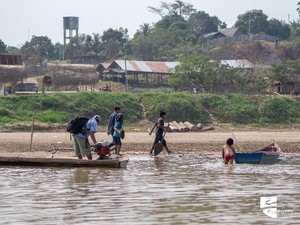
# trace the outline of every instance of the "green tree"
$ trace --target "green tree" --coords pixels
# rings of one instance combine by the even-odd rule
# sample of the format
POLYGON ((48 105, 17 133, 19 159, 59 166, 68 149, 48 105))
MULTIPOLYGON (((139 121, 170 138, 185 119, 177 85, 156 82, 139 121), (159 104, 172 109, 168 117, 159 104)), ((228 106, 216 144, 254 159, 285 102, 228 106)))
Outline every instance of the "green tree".
POLYGON ((238 16, 238 20, 236 22, 234 26, 239 28, 242 33, 247 34, 249 33, 249 24, 250 26, 250 32, 251 34, 255 34, 261 32, 267 33, 268 29, 268 16, 265 14, 264 14, 262 10, 250 10, 252 11, 247 11, 247 12, 238 16))
POLYGON ((139 31, 143 36, 144 38, 148 36, 150 33, 151 27, 149 23, 145 23, 142 25, 140 25, 140 27, 139 31))
POLYGON ((157 8, 152 6, 148 6, 149 11, 159 15, 162 17, 165 17, 163 16, 167 15, 171 14, 172 9, 171 8, 170 4, 169 4, 165 2, 161 2, 161 3, 160 7, 157 8), (166 12, 167 10, 167 14, 166 12))
POLYGON ((291 30, 289 25, 283 21, 280 21, 276 19, 272 18, 272 19, 268 21, 268 27, 267 34, 278 37, 284 39, 286 39, 290 37, 291 35, 291 30))
POLYGON ((133 48, 134 52, 134 53, 135 58, 137 58, 141 60, 149 60, 147 61, 155 60, 155 58, 157 54, 157 49, 155 45, 151 40, 147 39, 141 39, 136 43, 135 44, 133 48))
POLYGON ((32 38, 30 42, 27 41, 21 48, 21 53, 25 62, 31 64, 41 64, 44 62, 53 58, 54 50, 54 46, 50 39, 46 36, 32 36, 32 38))
POLYGON ((254 94, 266 92, 270 92, 271 88, 275 82, 274 77, 272 73, 269 68, 268 68, 258 65, 257 67, 250 70, 241 71, 239 76, 237 77, 236 82, 237 87, 239 91, 240 92, 250 94, 254 94))
POLYGON ((194 86, 198 86, 203 88, 207 93, 224 92, 228 91, 226 87, 230 85, 234 79, 235 73, 233 69, 226 65, 222 64, 218 61, 212 61, 205 55, 197 55, 195 56, 185 57, 181 60, 179 65, 175 69, 175 74, 171 78, 171 83, 176 90, 183 90, 188 87, 194 86))
POLYGON ((194 5, 192 5, 188 3, 184 3, 183 1, 179 0, 175 0, 175 2, 174 3, 170 3, 171 9, 172 7, 171 11, 174 15, 187 16, 191 15, 191 13, 195 12, 195 10, 193 6, 194 5))
POLYGON ((64 55, 64 45, 58 42, 56 44, 55 42, 54 49, 54 54, 53 52, 54 56, 53 59, 58 60, 63 60, 64 56, 63 53, 64 55))
POLYGON ((92 46, 92 51, 96 54, 94 55, 99 55, 99 54, 101 50, 101 38, 99 33, 93 33, 92 46))
POLYGON ((20 49, 16 47, 12 46, 8 46, 7 45, 6 50, 8 53, 20 54, 20 49))
POLYGON ((87 54, 92 53, 93 51, 93 37, 90 35, 86 35, 84 43, 84 53, 87 54))
POLYGON ((176 0, 172 3, 162 2, 161 3, 160 7, 157 8, 152 6, 148 6, 148 9, 152 12, 158 14, 162 17, 166 16, 167 15, 179 15, 183 17, 187 17, 192 14, 195 10, 193 6, 193 5, 184 2, 180 0, 176 0))
POLYGON ((71 38, 69 42, 66 47, 65 51, 65 55, 66 59, 69 59, 75 57, 81 57, 85 55, 85 50, 86 50, 85 46, 86 42, 86 35, 84 34, 82 34, 77 37, 75 37, 71 38))
POLYGON ((103 34, 101 38, 102 40, 102 45, 105 50, 107 58, 108 59, 114 59, 118 56, 124 54, 124 45, 128 40, 128 31, 127 29, 119 28, 119 30, 113 29, 111 28, 103 32, 103 34))
POLYGON ((181 16, 179 15, 169 15, 165 16, 155 24, 155 28, 157 29, 161 29, 165 31, 169 30, 172 25, 176 23, 186 23, 185 19, 181 16))
POLYGON ((291 37, 294 38, 300 37, 300 24, 298 22, 294 21, 292 23, 291 21, 290 27, 291 33, 291 37))
POLYGON ((300 80, 300 60, 295 60, 297 61, 286 61, 279 65, 275 65, 272 67, 272 71, 274 75, 274 79, 275 79, 281 83, 285 84, 286 83, 291 81, 300 80))
POLYGON ((188 20, 189 28, 194 34, 198 37, 204 34, 211 33, 209 32, 214 32, 218 31, 218 28, 221 27, 222 23, 216 16, 211 17, 210 15, 203 11, 199 11, 195 13, 194 13, 190 16, 188 20))
MULTIPOLYGON (((66 58, 78 57, 87 56, 85 55, 94 56, 92 55, 98 56, 100 55, 102 47, 101 37, 98 33, 94 33, 91 35, 87 34, 82 34, 78 37, 75 37, 70 40, 66 47, 66 58)), ((58 55, 57 50, 56 51, 55 55, 58 55)), ((56 47, 60 48, 59 46, 56 47)))
POLYGON ((5 45, 5 44, 0 38, 0 52, 6 52, 7 45, 5 45))

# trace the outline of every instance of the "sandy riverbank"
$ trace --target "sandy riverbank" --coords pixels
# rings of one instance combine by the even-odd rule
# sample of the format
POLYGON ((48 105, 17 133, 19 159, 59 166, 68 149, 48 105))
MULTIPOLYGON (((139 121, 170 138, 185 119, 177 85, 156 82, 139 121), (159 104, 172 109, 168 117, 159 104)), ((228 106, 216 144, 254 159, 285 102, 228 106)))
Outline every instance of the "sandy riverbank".
MULTIPOLYGON (((30 147, 31 133, 14 132, 12 133, 0 133, 0 151, 1 155, 21 154, 23 156, 37 154, 50 157, 53 149, 53 144, 56 144, 61 147, 72 148, 72 141, 69 134, 64 132, 58 133, 34 133, 33 140, 32 151, 36 153, 29 153, 30 147)), ((232 137, 231 132, 223 132, 211 131, 213 132, 197 133, 167 133, 166 138, 170 148, 175 154, 214 154, 219 152, 222 146, 228 137, 232 137)), ((283 150, 283 152, 290 153, 300 153, 300 130, 288 131, 290 130, 277 132, 273 131, 242 131, 234 132, 237 141, 235 144, 236 149, 240 146, 243 151, 251 151, 268 144, 275 140, 283 150)), ((123 153, 132 154, 148 154, 150 148, 154 138, 154 135, 150 136, 146 133, 136 132, 126 133, 126 137, 123 141, 123 153)), ((110 137, 103 133, 97 133, 96 136, 97 140, 110 140, 110 137)), ((71 155, 70 151, 58 153, 62 156, 65 155, 71 155)))

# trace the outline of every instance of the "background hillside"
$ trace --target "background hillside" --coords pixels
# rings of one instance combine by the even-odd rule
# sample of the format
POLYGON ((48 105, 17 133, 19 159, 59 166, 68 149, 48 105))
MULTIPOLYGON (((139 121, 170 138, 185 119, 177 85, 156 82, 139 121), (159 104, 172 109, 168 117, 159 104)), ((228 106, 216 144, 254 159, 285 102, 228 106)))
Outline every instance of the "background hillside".
POLYGON ((300 45, 297 41, 291 42, 284 41, 279 43, 277 48, 275 42, 259 41, 245 41, 240 43, 227 44, 222 46, 212 47, 207 50, 208 53, 210 53, 212 58, 216 60, 229 59, 246 59, 253 63, 258 64, 268 64, 266 65, 277 64, 289 60, 296 60, 300 58, 300 45))

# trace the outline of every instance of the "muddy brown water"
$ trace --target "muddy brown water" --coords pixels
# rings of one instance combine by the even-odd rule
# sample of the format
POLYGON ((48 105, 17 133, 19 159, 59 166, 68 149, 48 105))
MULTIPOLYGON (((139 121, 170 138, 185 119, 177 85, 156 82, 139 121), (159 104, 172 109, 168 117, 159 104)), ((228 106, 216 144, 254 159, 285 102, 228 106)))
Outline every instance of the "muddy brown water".
POLYGON ((210 155, 178 157, 178 155, 157 157, 132 155, 127 169, 100 169, 74 168, 68 169, 48 168, 0 167, 0 224, 12 225, 19 224, 159 224, 300 224, 300 154, 286 154, 281 157, 281 162, 274 165, 250 165, 242 164, 231 167, 223 165, 219 156, 210 155), (282 214, 278 214, 278 218, 272 218, 264 214, 260 206, 260 197, 271 197, 277 197, 277 207, 282 214), (291 212, 285 215, 281 212, 291 212))

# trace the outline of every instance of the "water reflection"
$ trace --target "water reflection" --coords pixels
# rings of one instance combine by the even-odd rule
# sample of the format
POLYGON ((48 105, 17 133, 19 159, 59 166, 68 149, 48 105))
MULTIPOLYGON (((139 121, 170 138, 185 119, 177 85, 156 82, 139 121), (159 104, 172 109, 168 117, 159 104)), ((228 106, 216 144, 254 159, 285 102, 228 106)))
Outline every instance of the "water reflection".
POLYGON ((91 171, 91 170, 84 168, 77 168, 75 169, 74 170, 72 178, 71 176, 70 184, 85 183, 87 183, 89 179, 89 177, 88 177, 91 171))
MULTIPOLYGON (((22 168, 0 167, 0 214, 2 224, 97 224, 101 223, 110 224, 214 224, 274 224, 274 220, 263 214, 259 204, 260 196, 277 196, 279 209, 291 209, 299 213, 300 197, 299 193, 300 163, 300 155, 287 155, 283 157, 281 163, 274 165, 244 165, 224 166, 219 156, 186 156, 182 157, 162 155, 158 157, 142 156, 131 156, 127 169, 94 169, 76 168, 72 169, 34 168, 22 168)), ((277 218, 275 223, 286 224, 297 223, 299 219, 299 214, 285 218, 277 218)))

